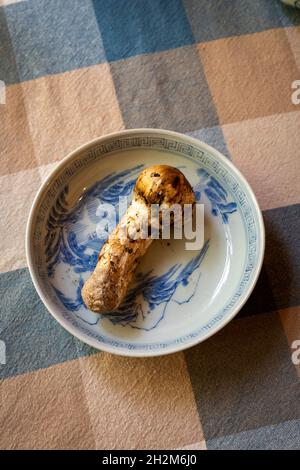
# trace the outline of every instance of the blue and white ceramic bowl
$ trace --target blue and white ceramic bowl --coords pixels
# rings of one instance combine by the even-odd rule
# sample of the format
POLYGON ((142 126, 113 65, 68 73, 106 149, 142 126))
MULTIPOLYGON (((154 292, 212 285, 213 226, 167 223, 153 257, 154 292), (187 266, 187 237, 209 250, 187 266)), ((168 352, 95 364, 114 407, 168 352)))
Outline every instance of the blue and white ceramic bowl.
POLYGON ((98 139, 78 149, 61 161, 39 190, 32 207, 27 227, 26 242, 27 258, 31 276, 38 293, 48 310, 61 325, 81 340, 101 350, 128 356, 151 356, 172 353, 192 346, 206 339, 218 331, 234 317, 246 301, 254 287, 261 268, 264 251, 264 227, 261 213, 253 192, 244 178, 228 159, 209 146, 195 139, 173 132, 151 129, 138 129, 120 132, 98 139), (95 266, 103 241, 98 238, 95 231, 99 218, 96 213, 99 204, 105 202, 118 204, 119 196, 130 195, 139 172, 144 168, 156 164, 167 164, 180 168, 194 188, 197 200, 205 205, 205 243, 200 251, 185 251, 184 240, 155 240, 140 264, 121 314, 98 315, 86 309, 80 295, 81 287, 95 266))

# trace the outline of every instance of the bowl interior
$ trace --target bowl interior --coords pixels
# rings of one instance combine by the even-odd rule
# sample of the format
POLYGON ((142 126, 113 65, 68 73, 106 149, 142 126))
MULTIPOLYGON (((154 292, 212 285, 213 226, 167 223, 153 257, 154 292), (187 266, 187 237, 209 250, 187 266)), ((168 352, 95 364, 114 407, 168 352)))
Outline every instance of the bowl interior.
MULTIPOLYGON (((40 191, 32 210, 28 232, 28 258, 34 282, 43 301, 58 321, 79 338, 100 349, 129 355, 150 355, 172 352, 200 341, 214 333, 234 315, 247 298, 256 280, 262 260, 263 238, 261 216, 252 192, 244 180, 226 159, 204 144, 178 134, 142 131, 134 133, 130 132, 100 140, 83 148, 62 162, 40 191), (113 204, 117 210, 117 219, 126 210, 119 198, 130 197, 137 176, 142 169, 155 164, 166 164, 176 166, 183 172, 194 188, 198 202, 204 203, 205 239, 201 250, 185 250, 186 240, 155 240, 140 263, 126 300, 119 310, 108 315, 98 315, 86 309, 80 295, 82 285, 96 265, 98 254, 105 239, 99 237, 99 221, 108 214, 99 211, 100 204, 113 204)), ((114 218, 113 213, 107 227, 109 232, 109 224, 114 218)))

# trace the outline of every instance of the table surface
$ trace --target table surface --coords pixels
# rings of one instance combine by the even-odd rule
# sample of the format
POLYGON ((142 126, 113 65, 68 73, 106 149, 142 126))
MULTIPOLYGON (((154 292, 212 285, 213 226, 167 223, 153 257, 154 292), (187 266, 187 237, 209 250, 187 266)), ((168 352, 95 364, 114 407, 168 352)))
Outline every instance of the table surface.
POLYGON ((138 0, 52 0, 0 1, 0 78, 6 84, 6 104, 0 104, 0 248, 0 350, 6 345, 6 364, 0 364, 0 448, 197 449, 235 449, 300 448, 300 365, 296 364, 300 354, 293 350, 300 338, 300 193, 299 189, 300 161, 299 148, 300 106, 292 103, 292 83, 300 77, 300 13, 274 0, 223 0, 138 0), (68 152, 93 138, 122 129, 135 127, 160 127, 189 134, 210 144, 225 153, 244 174, 254 189, 263 212, 266 228, 266 251, 263 269, 254 293, 237 318, 211 339, 187 351, 160 358, 137 359, 123 358, 96 351, 73 338, 50 316, 37 296, 27 269, 24 248, 25 227, 32 200, 43 179, 68 152))

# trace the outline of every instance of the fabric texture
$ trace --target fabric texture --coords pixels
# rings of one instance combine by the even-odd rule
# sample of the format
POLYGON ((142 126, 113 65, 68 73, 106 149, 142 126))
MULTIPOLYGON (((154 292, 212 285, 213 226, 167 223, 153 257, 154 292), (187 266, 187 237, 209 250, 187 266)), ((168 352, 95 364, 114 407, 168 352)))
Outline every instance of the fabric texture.
POLYGON ((6 344, 6 364, 0 364, 0 449, 300 449, 300 365, 292 361, 293 342, 300 339, 300 156, 299 152, 300 106, 292 103, 292 82, 300 79, 300 12, 275 0, 51 0, 0 0, 0 80, 6 84, 6 103, 0 105, 0 340, 6 344), (24 244, 25 228, 31 203, 42 180, 67 153, 89 140, 111 132, 134 127, 159 127, 186 133, 211 144, 230 158, 252 185, 262 209, 266 228, 266 254, 261 276, 248 302, 234 320, 214 337, 187 351, 160 358, 139 359, 119 357, 94 350, 71 336, 49 315, 33 287, 26 264, 24 244))

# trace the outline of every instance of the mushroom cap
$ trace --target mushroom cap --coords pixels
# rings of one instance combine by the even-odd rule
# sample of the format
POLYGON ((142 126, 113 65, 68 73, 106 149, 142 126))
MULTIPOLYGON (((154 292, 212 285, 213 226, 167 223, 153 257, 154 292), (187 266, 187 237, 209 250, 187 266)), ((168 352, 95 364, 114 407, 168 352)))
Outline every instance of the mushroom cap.
POLYGON ((135 196, 142 199, 146 205, 155 204, 165 204, 169 205, 176 204, 193 204, 195 201, 195 194, 190 184, 181 171, 174 167, 166 165, 157 165, 144 169, 140 174, 136 182, 134 190, 135 196))

